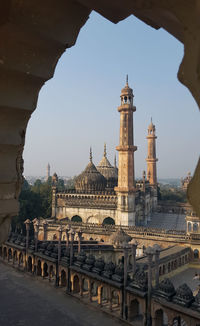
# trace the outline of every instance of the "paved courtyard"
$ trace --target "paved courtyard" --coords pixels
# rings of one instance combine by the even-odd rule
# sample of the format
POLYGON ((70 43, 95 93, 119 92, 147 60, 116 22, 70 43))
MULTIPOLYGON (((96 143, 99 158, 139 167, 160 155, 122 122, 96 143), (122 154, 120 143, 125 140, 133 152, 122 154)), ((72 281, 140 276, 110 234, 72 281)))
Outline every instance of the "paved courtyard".
POLYGON ((63 289, 56 289, 45 281, 33 277, 15 270, 10 266, 8 266, 0 262, 0 300, 1 304, 0 319, 0 326, 52 326, 56 325, 69 326, 105 326, 124 325, 124 323, 119 321, 104 313, 81 303, 74 298, 65 294, 63 289))

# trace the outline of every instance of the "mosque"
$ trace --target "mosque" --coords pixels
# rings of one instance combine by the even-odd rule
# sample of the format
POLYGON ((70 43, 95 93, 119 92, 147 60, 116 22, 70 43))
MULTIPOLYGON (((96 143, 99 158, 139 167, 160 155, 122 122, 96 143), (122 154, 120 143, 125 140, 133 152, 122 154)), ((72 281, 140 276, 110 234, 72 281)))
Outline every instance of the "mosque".
POLYGON ((118 169, 116 165, 116 157, 114 163, 113 167, 107 157, 106 148, 105 144, 103 158, 96 167, 93 162, 91 148, 90 151, 90 160, 84 171, 75 179, 75 189, 63 193, 57 191, 57 175, 53 174, 52 199, 52 219, 65 221, 68 220, 79 222, 101 224, 111 224, 131 226, 140 225, 146 225, 153 211, 155 211, 157 204, 157 179, 156 164, 157 160, 156 155, 156 132, 155 125, 151 122, 148 128, 148 134, 146 138, 148 142, 147 165, 147 174, 144 170, 142 180, 138 181, 135 180, 134 163, 134 154, 137 148, 134 144, 134 135, 133 113, 137 110, 133 103, 133 90, 129 87, 127 75, 126 85, 121 91, 121 104, 118 108, 120 116, 119 146, 116 147, 118 154, 118 169))

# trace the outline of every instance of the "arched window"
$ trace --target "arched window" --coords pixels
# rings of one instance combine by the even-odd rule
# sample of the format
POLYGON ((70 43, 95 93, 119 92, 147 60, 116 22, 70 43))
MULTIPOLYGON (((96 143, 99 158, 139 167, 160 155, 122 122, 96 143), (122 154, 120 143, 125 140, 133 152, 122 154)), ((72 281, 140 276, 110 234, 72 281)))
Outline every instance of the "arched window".
POLYGON ((194 256, 194 259, 199 259, 199 250, 197 249, 196 248, 193 252, 194 256))
POLYGON ((81 223, 82 222, 82 218, 80 216, 76 215, 72 217, 71 220, 73 222, 81 223))
POLYGON ((191 232, 192 229, 191 224, 192 223, 188 222, 188 232, 191 232))
POLYGON ((198 223, 194 223, 193 226, 193 232, 198 232, 198 223))
POLYGON ((109 217, 108 217, 104 219, 102 224, 104 225, 108 224, 111 225, 115 225, 115 222, 113 218, 109 217))

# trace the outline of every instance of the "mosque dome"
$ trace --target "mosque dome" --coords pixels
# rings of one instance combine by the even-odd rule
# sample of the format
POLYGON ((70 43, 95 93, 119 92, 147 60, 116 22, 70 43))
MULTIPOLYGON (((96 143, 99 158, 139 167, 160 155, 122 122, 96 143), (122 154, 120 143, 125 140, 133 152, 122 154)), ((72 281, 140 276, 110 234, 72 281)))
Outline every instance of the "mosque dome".
POLYGON ((92 154, 90 149, 90 161, 83 172, 76 178, 75 183, 75 187, 76 191, 84 192, 103 191, 104 191, 107 183, 106 180, 103 175, 99 172, 95 166, 92 161, 92 154))
POLYGON ((104 155, 102 159, 99 164, 98 163, 97 169, 105 178, 107 182, 107 189, 113 189, 116 185, 117 187, 118 176, 118 172, 117 168, 112 166, 107 158, 106 148, 106 144, 104 144, 104 155))

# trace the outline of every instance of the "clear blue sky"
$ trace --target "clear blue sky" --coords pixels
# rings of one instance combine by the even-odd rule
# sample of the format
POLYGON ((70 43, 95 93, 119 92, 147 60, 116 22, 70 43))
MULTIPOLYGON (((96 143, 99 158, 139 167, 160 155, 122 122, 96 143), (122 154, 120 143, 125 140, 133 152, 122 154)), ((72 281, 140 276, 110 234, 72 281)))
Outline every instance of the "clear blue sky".
POLYGON ((53 78, 41 90, 36 111, 32 115, 28 125, 24 155, 25 165, 24 175, 45 175, 47 162, 50 162, 52 175, 56 170, 58 175, 72 176, 80 173, 85 167, 89 159, 89 147, 92 146, 94 163, 98 164, 103 154, 103 143, 107 142, 108 157, 113 164, 115 148, 119 140, 119 114, 116 107, 120 104, 120 92, 125 83, 125 75, 129 73, 129 85, 133 88, 134 100, 137 110, 134 114, 134 133, 135 145, 139 147, 135 154, 135 168, 137 177, 141 176, 142 172, 146 167, 147 140, 146 139, 147 129, 151 116, 156 127, 157 137, 158 176, 162 178, 167 177, 182 177, 189 171, 193 172, 198 159, 199 151, 199 110, 189 91, 177 79, 177 71, 183 55, 183 45, 164 30, 155 30, 132 16, 116 25, 108 21, 96 13, 92 13, 89 20, 80 32, 75 46, 65 52, 59 61, 53 78))

